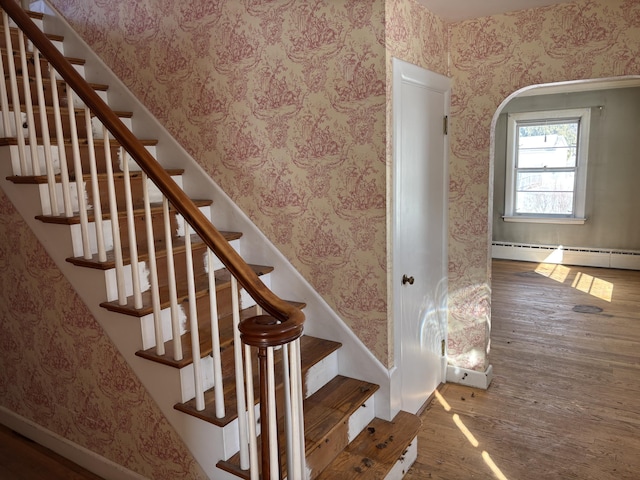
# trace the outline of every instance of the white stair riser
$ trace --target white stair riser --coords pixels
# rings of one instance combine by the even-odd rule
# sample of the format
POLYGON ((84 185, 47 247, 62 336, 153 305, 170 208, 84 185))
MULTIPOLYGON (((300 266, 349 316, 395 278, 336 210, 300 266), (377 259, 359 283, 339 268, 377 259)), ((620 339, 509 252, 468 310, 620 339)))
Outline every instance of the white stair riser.
POLYGON ((402 457, 396 462, 390 472, 385 476, 385 480, 401 480, 406 474, 417 458, 417 449, 418 439, 416 436, 414 439, 403 453, 402 457))
MULTIPOLYGON (((35 175, 32 159, 31 149, 27 144, 25 147, 25 160, 26 168, 23 172, 20 166, 19 145, 11 145, 0 148, 4 149, 9 148, 9 152, 12 166, 12 171, 14 175, 35 175)), ((38 144, 37 149, 38 162, 40 169, 39 175, 46 175, 46 164, 44 146, 38 144)), ((51 155, 54 172, 54 174, 60 174, 60 154, 57 145, 53 145, 51 149, 51 155)), ((15 137, 16 133, 13 112, 10 112, 10 116, 9 135, 5 135, 5 129, 3 123, 0 118, 0 137, 15 137)), ((123 167, 123 151, 121 147, 118 152, 117 167, 114 166, 114 171, 122 171, 123 167)), ((102 133, 96 125, 100 122, 94 117, 94 138, 102 138, 102 133)), ((129 167, 130 171, 139 171, 142 169, 129 157, 129 167)), ((156 156, 156 146, 147 146, 146 148, 155 159, 156 156)), ((129 128, 131 128, 131 119, 125 118, 121 120, 129 128)), ((65 153, 66 159, 68 165, 73 165, 73 158, 65 153)), ((26 124, 26 113, 21 112, 22 124, 26 124)), ((28 137, 28 127, 22 127, 24 137, 28 137)), ((50 210, 47 204, 46 210, 49 214, 50 210)), ((46 209, 43 204, 43 211, 46 209)), ((35 122, 39 122, 38 118, 35 122)))
POLYGON ((367 400, 363 405, 350 416, 348 430, 348 441, 352 442, 364 429, 375 417, 375 394, 367 400))
POLYGON ((326 357, 308 370, 305 379, 305 398, 308 398, 320 389, 329 381, 339 374, 338 359, 338 354, 336 350, 330 355, 326 357))
MULTIPOLYGON (((79 257, 83 255, 82 234, 80 224, 72 225, 73 256, 79 257)), ((105 247, 107 251, 113 248, 112 224, 110 220, 103 220, 102 224, 103 226, 105 247)), ((95 255, 98 251, 96 237, 96 229, 95 222, 89 222, 88 227, 90 252, 95 255)), ((208 218, 210 217, 210 207, 206 206, 200 208, 201 212, 208 218)), ((41 195, 48 195, 48 189, 46 185, 41 185, 41 195)), ((120 230, 126 226, 126 220, 120 217, 120 230)), ((177 230, 178 236, 182 236, 184 229, 177 230)), ((123 245, 124 248, 128 248, 128 245, 123 245)), ((109 301, 114 300, 109 298, 109 301)))
MULTIPOLYGON (((114 301, 118 299, 117 282, 115 269, 109 269, 104 272, 105 278, 107 301, 114 301)), ((141 291, 145 291, 149 289, 150 285, 148 277, 148 269, 145 262, 140 262, 138 265, 139 276, 141 285, 140 284, 141 291)), ((126 295, 129 296, 133 295, 133 286, 131 269, 131 265, 125 265, 124 268, 125 290, 126 295)))

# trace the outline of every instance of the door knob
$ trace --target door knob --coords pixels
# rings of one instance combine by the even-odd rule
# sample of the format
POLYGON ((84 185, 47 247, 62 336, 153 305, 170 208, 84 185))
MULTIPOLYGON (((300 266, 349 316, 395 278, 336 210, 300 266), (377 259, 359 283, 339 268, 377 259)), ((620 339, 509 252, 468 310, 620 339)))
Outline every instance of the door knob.
POLYGON ((414 281, 414 277, 412 276, 409 277, 405 274, 404 273, 402 280, 402 284, 404 285, 408 283, 409 285, 413 285, 414 281))

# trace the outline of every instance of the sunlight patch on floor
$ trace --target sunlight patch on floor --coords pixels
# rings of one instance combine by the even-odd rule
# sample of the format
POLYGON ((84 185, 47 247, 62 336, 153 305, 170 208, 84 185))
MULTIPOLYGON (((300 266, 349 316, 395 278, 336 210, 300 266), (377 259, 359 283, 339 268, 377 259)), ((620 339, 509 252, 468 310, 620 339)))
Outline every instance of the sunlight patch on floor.
MULTIPOLYGON (((578 271, 572 281, 571 287, 600 299, 611 302, 613 297, 614 284, 600 278, 578 271)), ((563 265, 550 263, 541 263, 536 267, 535 272, 541 275, 561 283, 567 282, 572 271, 572 269, 563 265)))
MULTIPOLYGON (((464 423, 457 413, 452 413, 452 419, 457 427, 473 447, 479 447, 480 443, 464 423)), ((495 463, 487 451, 483 450, 481 453, 481 457, 498 480, 508 480, 508 478, 506 477, 495 463)), ((440 392, 436 389, 434 393, 436 398, 446 412, 451 412, 452 408, 440 392)))
POLYGON ((611 302, 613 294, 613 285, 612 283, 596 277, 580 272, 578 272, 572 284, 572 287, 606 301, 611 302))

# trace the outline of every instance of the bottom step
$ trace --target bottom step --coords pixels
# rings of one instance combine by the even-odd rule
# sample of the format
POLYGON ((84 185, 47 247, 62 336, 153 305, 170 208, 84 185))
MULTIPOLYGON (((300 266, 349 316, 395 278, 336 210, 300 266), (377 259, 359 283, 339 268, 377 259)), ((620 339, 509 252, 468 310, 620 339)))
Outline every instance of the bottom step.
POLYGON ((421 423, 419 417, 401 410, 391 422, 386 421, 376 418, 353 440, 315 480, 332 480, 336 479, 347 480, 381 479, 399 479, 404 476, 415 460, 417 453, 417 436, 421 423))

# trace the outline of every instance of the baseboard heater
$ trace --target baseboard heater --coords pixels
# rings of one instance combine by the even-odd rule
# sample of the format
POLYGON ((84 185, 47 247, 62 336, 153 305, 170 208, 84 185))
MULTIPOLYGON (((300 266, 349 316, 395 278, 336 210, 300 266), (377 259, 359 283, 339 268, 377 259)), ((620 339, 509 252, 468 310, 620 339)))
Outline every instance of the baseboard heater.
POLYGON ((500 242, 492 242, 492 257, 498 259, 504 259, 524 261, 553 263, 571 265, 640 270, 640 251, 593 248, 543 245, 500 242))

